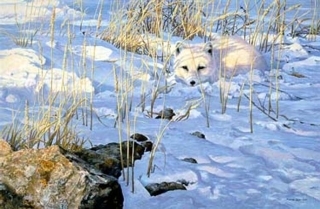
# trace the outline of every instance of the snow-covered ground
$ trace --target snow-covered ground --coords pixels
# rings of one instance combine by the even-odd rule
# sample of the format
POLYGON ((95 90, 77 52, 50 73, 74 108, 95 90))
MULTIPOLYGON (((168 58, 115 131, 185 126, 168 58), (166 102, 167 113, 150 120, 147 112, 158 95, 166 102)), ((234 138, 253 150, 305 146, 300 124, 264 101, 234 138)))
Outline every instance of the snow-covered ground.
MULTIPOLYGON (((253 106, 253 134, 250 130, 249 117, 249 101, 242 96, 240 111, 237 112, 241 83, 237 83, 248 75, 241 75, 235 78, 231 84, 226 113, 221 114, 221 108, 218 84, 204 84, 204 90, 207 96, 209 127, 207 125, 207 116, 204 104, 194 105, 188 119, 179 121, 158 120, 148 117, 146 111, 142 112, 140 102, 143 88, 146 94, 146 110, 150 110, 150 93, 157 82, 153 72, 161 70, 163 63, 142 55, 127 53, 124 59, 123 52, 110 44, 95 37, 99 4, 103 1, 83 1, 83 12, 79 1, 45 0, 1 0, 0 5, 0 126, 3 127, 14 120, 23 123, 24 109, 26 101, 37 110, 37 99, 41 92, 76 92, 89 95, 93 93, 93 106, 95 114, 93 121, 93 131, 79 122, 77 127, 82 135, 90 139, 94 145, 118 141, 119 131, 114 126, 117 114, 117 94, 115 90, 115 74, 126 72, 135 79, 132 97, 133 108, 130 114, 130 130, 125 119, 122 125, 121 135, 125 139, 131 134, 137 132, 147 135, 151 140, 156 141, 158 137, 162 137, 154 161, 154 170, 150 177, 146 176, 149 157, 148 152, 141 160, 136 162, 134 194, 120 176, 119 181, 122 185, 126 209, 144 208, 185 209, 216 208, 320 208, 320 36, 314 39, 294 38, 287 37, 281 57, 282 62, 280 72, 272 71, 278 78, 280 91, 271 90, 272 110, 276 110, 276 101, 278 97, 279 117, 271 113, 272 119, 253 106), (165 181, 181 181, 188 182, 187 191, 178 190, 151 197, 143 187, 149 183, 159 183, 165 181), (25 48, 15 44, 15 37, 19 37, 21 33, 34 34, 32 45, 25 48), (54 39, 50 35, 50 20, 54 14, 56 22, 54 39), (205 135, 205 139, 198 138, 190 133, 198 131, 205 135), (185 158, 193 158, 199 163, 193 164, 181 160, 185 158)), ((169 93, 158 95, 155 105, 155 111, 160 111, 165 107, 172 108, 178 117, 184 114, 190 104, 199 101, 203 95, 198 87, 190 88, 178 82, 169 93)), ((261 107, 259 101, 268 106, 267 96, 270 92, 269 84, 265 76, 256 74, 254 103, 261 107)), ((104 1, 101 27, 107 25, 111 12, 109 1, 104 1)), ((307 1, 299 8, 301 13, 308 11, 311 1, 307 1)), ((246 84, 243 91, 248 94, 248 88, 246 84)))

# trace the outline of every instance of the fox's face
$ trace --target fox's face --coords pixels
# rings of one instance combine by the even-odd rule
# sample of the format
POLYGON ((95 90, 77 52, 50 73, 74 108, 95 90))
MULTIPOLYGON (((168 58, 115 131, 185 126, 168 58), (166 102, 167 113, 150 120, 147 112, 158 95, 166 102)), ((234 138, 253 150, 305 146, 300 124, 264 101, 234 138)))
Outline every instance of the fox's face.
POLYGON ((214 73, 216 64, 213 55, 213 51, 212 44, 209 42, 204 45, 192 45, 190 46, 180 42, 179 41, 176 45, 175 53, 174 68, 176 78, 177 78, 183 81, 188 85, 193 86, 197 85, 203 82, 210 81, 210 82, 214 80, 214 73))

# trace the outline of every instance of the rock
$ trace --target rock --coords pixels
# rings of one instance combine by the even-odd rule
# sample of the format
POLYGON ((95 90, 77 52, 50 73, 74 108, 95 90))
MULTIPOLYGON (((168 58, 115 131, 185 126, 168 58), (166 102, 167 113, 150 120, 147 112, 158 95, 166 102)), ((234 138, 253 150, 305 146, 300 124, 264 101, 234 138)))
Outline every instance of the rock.
MULTIPOLYGON (((110 143, 106 145, 101 145, 94 147, 90 149, 84 149, 80 151, 73 153, 78 156, 83 160, 94 166, 97 169, 101 170, 102 173, 113 176, 117 178, 121 175, 122 165, 121 167, 120 143, 110 143)), ((124 167, 132 166, 133 162, 138 159, 141 159, 145 148, 141 145, 135 142, 131 141, 125 141, 121 143, 123 162, 124 167), (129 150, 129 159, 127 162, 127 146, 129 150)))
POLYGON ((83 149, 74 153, 76 156, 98 169, 103 173, 107 175, 110 175, 117 178, 121 175, 121 169, 120 156, 116 153, 120 152, 119 150, 119 146, 116 142, 111 144, 98 146, 91 149, 83 149), (105 152, 102 151, 104 150, 105 152))
POLYGON ((198 131, 196 131, 190 134, 193 135, 199 138, 204 139, 206 138, 204 134, 198 131))
POLYGON ((147 142, 142 142, 141 144, 144 148, 145 146, 145 152, 150 152, 151 151, 153 147, 153 143, 150 141, 145 141, 147 142))
POLYGON ((143 146, 146 149, 143 151, 147 152, 150 152, 151 151, 153 146, 153 142, 151 141, 149 141, 148 137, 144 136, 145 135, 138 133, 134 133, 136 134, 131 135, 131 137, 129 137, 137 141, 138 143, 139 141, 139 144, 143 146))
MULTIPOLYGON (((73 159, 72 162, 65 157, 58 146, 52 146, 47 148, 35 150, 36 149, 25 149, 14 152, 5 152, 8 154, 0 156, 0 205, 4 205, 9 209, 19 208, 20 209, 32 208, 37 209, 48 208, 79 208, 83 209, 92 208, 110 208, 121 209, 123 206, 123 197, 121 188, 116 178, 104 174, 76 156, 69 154, 68 158, 73 159)), ((6 145, 1 140, 0 153, 4 153, 2 149, 8 150, 6 145)))
POLYGON ((166 119, 171 120, 175 114, 173 110, 174 109, 169 108, 165 108, 165 109, 161 111, 158 113, 156 114, 159 115, 155 118, 158 119, 166 119))
POLYGON ((187 162, 197 164, 197 161, 193 158, 185 158, 181 160, 187 162))
POLYGON ((139 142, 147 141, 148 139, 149 138, 144 135, 139 133, 134 133, 136 134, 133 134, 129 137, 139 142))
POLYGON ((175 182, 164 182, 160 183, 156 183, 148 184, 149 185, 145 186, 146 190, 150 193, 151 196, 156 196, 164 193, 168 191, 179 190, 186 190, 186 188, 183 184, 175 182))
POLYGON ((86 182, 90 189, 90 192, 87 192, 81 202, 79 209, 105 208, 110 209, 121 209, 123 206, 123 198, 122 191, 119 184, 118 185, 117 179, 111 176, 104 174, 96 169, 91 165, 84 161, 74 154, 65 150, 61 150, 68 159, 75 165, 79 167, 83 168, 88 171, 91 175, 87 177, 87 182, 86 182), (109 179, 111 181, 105 181, 109 179), (118 197, 113 199, 112 197, 118 197))

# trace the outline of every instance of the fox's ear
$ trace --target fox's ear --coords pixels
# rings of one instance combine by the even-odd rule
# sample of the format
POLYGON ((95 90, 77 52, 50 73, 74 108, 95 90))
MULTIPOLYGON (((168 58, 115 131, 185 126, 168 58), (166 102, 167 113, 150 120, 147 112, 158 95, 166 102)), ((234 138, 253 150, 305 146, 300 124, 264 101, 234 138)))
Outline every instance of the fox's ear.
POLYGON ((211 55, 212 57, 213 51, 213 47, 211 42, 207 42, 204 46, 204 51, 211 55))
POLYGON ((179 55, 184 48, 186 48, 186 44, 180 41, 178 41, 177 43, 176 41, 175 48, 175 56, 179 55))

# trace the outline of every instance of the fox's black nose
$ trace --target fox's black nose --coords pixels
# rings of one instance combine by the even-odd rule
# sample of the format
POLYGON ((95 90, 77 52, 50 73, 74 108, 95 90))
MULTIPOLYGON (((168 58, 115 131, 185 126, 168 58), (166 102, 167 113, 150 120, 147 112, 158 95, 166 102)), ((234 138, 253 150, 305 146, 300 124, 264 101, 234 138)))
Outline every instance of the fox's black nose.
POLYGON ((190 80, 190 85, 193 86, 197 83, 193 80, 191 82, 190 80))

